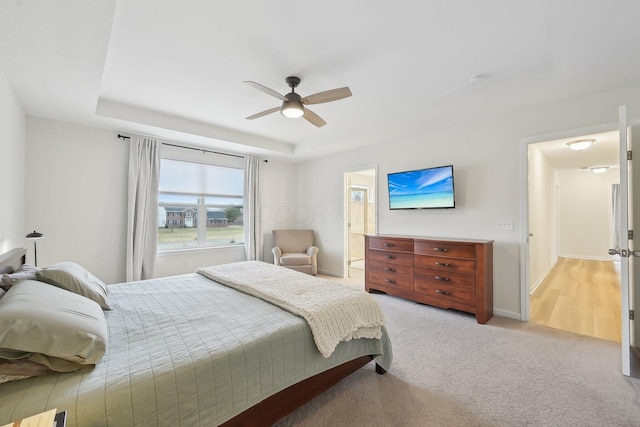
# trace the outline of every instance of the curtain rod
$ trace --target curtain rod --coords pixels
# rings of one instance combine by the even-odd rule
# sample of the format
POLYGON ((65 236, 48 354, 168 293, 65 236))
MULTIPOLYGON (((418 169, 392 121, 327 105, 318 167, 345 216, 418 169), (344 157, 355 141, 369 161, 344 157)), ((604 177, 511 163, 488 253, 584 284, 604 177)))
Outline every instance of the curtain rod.
MULTIPOLYGON (((165 145, 180 148, 198 151, 205 153, 209 153, 229 156, 241 158, 244 158, 245 156, 220 152, 204 149, 202 149, 175 144, 164 142, 162 142, 162 145, 165 145)), ((131 137, 126 135, 118 134, 117 137, 124 140, 131 139, 131 137)), ((266 164, 269 160, 263 159, 266 164)))

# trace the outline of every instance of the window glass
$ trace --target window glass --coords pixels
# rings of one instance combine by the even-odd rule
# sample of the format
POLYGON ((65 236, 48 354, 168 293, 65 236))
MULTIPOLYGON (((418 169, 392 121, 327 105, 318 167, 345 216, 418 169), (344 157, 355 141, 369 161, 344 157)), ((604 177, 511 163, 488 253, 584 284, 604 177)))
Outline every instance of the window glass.
POLYGON ((161 159, 159 195, 158 220, 158 251, 178 250, 201 247, 240 245, 244 244, 243 205, 243 169, 230 167, 169 159, 161 159))

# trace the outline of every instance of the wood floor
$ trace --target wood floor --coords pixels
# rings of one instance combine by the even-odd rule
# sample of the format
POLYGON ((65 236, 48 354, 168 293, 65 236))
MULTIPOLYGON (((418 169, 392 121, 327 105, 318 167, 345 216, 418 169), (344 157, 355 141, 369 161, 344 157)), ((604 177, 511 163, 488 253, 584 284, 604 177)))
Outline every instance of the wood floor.
POLYGON ((616 342, 621 342, 621 324, 620 311, 621 299, 619 278, 614 266, 613 262, 564 258, 559 258, 556 264, 530 297, 530 321, 551 327, 616 342))

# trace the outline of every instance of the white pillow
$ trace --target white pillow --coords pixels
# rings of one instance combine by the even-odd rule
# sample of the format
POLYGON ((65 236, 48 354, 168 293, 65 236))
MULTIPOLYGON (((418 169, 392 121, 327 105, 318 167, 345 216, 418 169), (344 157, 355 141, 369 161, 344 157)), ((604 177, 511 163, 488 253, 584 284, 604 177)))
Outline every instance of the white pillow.
POLYGON ((98 304, 84 297, 39 281, 26 280, 13 285, 0 302, 0 358, 10 360, 27 359, 44 365, 55 371, 62 372, 80 371, 92 369, 103 357, 107 349, 108 333, 104 313, 98 304))
POLYGON ((97 303, 104 309, 110 310, 111 308, 108 299, 109 292, 106 284, 79 265, 73 262, 60 262, 50 267, 41 269, 35 274, 38 280, 45 282, 91 299, 97 303))

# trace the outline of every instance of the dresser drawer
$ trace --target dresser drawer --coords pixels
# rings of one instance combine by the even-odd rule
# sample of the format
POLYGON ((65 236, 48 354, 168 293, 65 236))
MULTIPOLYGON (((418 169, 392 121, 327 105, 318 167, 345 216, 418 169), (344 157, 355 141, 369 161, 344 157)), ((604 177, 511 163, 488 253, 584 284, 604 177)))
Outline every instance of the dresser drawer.
POLYGON ((460 258, 475 259, 476 255, 474 245, 443 242, 417 241, 414 244, 416 254, 421 254, 433 256, 460 258))
POLYGON ((419 287, 418 285, 426 284, 430 286, 452 286, 465 287, 471 289, 475 289, 475 276, 457 273, 443 272, 437 270, 425 269, 414 269, 414 277, 416 284, 416 291, 419 287))
POLYGON ((422 255, 414 255, 414 266, 417 268, 427 268, 440 271, 468 274, 475 274, 476 270, 476 264, 475 260, 454 258, 444 259, 441 257, 422 255))
POLYGON ((409 266, 413 266, 414 259, 414 255, 411 253, 403 253, 387 251, 375 250, 371 250, 369 253, 369 262, 376 262, 396 264, 409 266))
POLYGON ((404 239, 383 238, 369 237, 369 249, 377 249, 413 253, 414 248, 413 241, 404 239))
POLYGON ((414 281, 413 268, 410 266, 398 265, 394 265, 386 263, 375 262, 371 262, 369 266, 370 277, 369 279, 370 283, 390 287, 394 287, 413 290, 414 281))
POLYGON ((475 306, 475 282, 472 276, 455 274, 437 275, 432 271, 415 269, 415 293, 445 301, 450 301, 471 306, 475 306))

